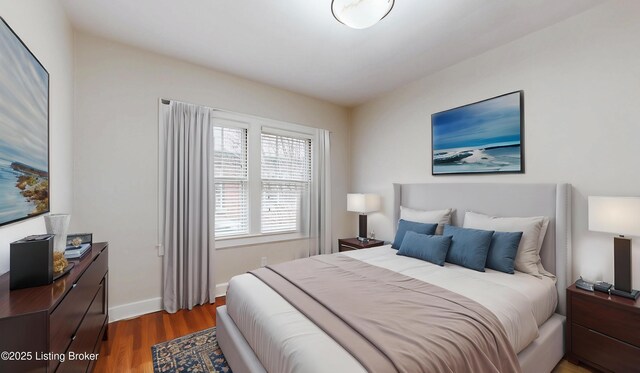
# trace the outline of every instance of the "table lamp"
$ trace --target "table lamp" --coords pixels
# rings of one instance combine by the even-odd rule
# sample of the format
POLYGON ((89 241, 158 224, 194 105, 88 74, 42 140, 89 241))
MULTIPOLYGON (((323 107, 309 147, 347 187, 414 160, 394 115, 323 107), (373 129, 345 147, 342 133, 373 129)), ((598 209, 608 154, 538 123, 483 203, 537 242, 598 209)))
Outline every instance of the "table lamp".
POLYGON ((368 241, 367 234, 367 213, 378 211, 380 208, 380 197, 375 194, 347 194, 347 210, 353 212, 359 212, 359 235, 358 239, 363 242, 368 241))
POLYGON ((631 240, 623 236, 623 234, 640 236, 640 197, 612 197, 588 196, 589 230, 619 234, 614 240, 614 286, 611 290, 611 294, 617 295, 632 299, 638 299, 640 292, 632 289, 631 246, 631 240))

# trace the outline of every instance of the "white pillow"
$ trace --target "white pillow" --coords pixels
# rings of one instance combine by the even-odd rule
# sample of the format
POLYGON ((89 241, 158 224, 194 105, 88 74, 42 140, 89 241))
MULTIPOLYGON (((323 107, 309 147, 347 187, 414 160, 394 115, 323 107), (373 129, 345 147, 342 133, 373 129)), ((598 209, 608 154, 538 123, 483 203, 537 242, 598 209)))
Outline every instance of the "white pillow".
POLYGON ((463 227, 468 228, 491 230, 503 232, 522 232, 523 234, 518 249, 515 261, 515 269, 519 271, 533 275, 537 277, 546 276, 555 277, 543 268, 539 254, 549 223, 549 218, 541 216, 537 217, 495 217, 467 211, 465 215, 463 227))
POLYGON ((428 211, 413 209, 402 206, 400 206, 400 219, 421 223, 434 224, 438 224, 435 234, 442 235, 444 228, 444 224, 450 224, 453 209, 449 208, 450 209, 428 211))

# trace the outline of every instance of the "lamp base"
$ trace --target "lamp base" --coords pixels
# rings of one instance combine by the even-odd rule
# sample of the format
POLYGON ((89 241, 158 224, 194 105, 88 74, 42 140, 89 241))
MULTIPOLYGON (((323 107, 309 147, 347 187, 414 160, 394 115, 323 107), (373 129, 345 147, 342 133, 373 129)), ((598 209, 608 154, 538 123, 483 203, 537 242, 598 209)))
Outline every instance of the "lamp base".
POLYGON ((361 238, 366 239, 367 237, 367 215, 365 214, 360 214, 359 217, 359 234, 358 238, 361 239, 361 238))
POLYGON ((610 288, 610 294, 623 297, 630 299, 637 300, 640 296, 640 291, 636 290, 632 290, 631 292, 627 292, 622 290, 618 290, 614 288, 610 288))

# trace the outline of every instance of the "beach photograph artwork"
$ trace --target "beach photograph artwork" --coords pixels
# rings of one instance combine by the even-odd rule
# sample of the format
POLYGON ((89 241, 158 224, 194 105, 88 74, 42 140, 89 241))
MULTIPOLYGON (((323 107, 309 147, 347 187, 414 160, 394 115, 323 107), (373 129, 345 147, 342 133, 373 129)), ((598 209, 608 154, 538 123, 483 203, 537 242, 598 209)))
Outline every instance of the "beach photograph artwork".
POLYGON ((447 174, 523 172, 522 157, 522 123, 521 90, 472 104, 433 114, 432 119, 432 173, 436 175, 447 174))
POLYGON ((4 21, 0 19, 0 225, 5 224, 44 213, 49 211, 48 103, 49 79, 48 73, 7 25, 4 21))

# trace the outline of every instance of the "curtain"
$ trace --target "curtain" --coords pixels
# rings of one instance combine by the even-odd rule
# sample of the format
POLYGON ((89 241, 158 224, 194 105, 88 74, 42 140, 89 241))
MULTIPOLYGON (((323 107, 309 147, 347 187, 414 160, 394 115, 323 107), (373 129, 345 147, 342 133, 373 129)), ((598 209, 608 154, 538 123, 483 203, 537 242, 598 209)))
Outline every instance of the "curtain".
POLYGON ((169 114, 164 117, 164 124, 160 138, 164 143, 160 176, 162 185, 161 192, 164 196, 160 214, 164 221, 161 225, 161 235, 164 247, 163 266, 163 306, 166 311, 172 313, 184 308, 191 309, 196 305, 215 301, 214 264, 215 243, 214 238, 214 204, 215 194, 213 186, 213 130, 211 110, 203 107, 172 101, 169 108, 169 114))
POLYGON ((309 255, 330 254, 334 252, 332 239, 331 198, 331 170, 330 131, 318 129, 315 136, 316 142, 314 157, 314 189, 312 195, 315 196, 312 203, 311 215, 311 235, 309 255))

